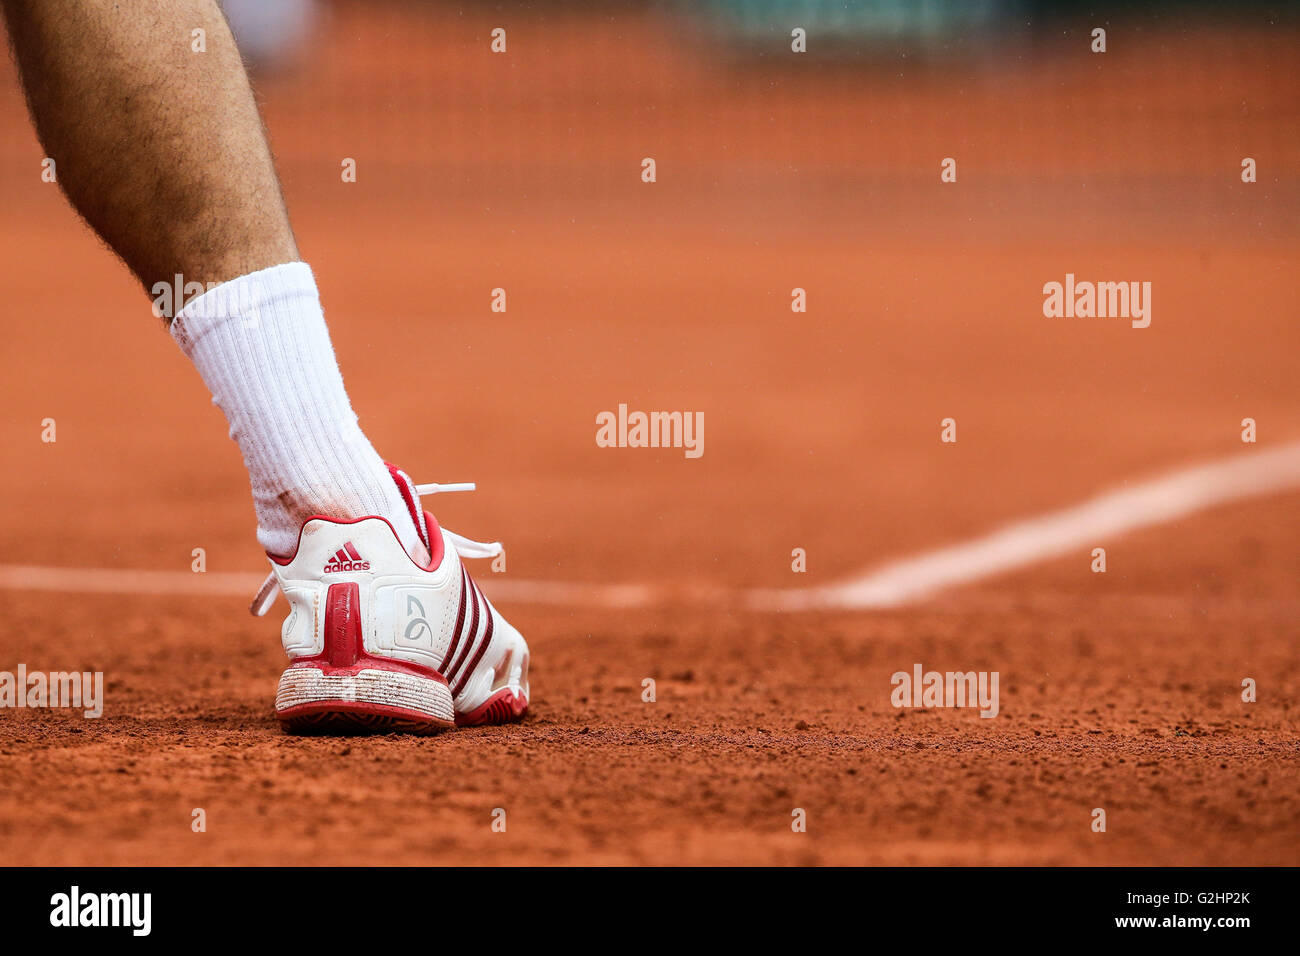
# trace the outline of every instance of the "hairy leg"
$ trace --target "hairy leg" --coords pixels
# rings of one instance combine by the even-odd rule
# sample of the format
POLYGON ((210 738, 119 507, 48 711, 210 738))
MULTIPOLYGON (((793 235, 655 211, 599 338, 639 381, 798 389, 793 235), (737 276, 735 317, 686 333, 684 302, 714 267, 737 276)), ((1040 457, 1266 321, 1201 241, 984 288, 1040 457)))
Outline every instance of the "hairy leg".
POLYGON ((169 302, 170 332, 200 373, 226 417, 249 472, 261 544, 270 554, 292 554, 302 522, 315 513, 350 519, 378 514, 388 519, 408 553, 418 557, 429 553, 423 535, 399 485, 358 425, 338 368, 313 275, 298 254, 260 119, 244 68, 217 0, 1 0, 38 134, 55 163, 58 179, 73 204, 153 294, 155 283, 213 286, 183 304, 169 302), (191 39, 193 30, 204 29, 206 52, 192 52, 191 39))
POLYGON ((150 291, 156 281, 171 283, 175 275, 207 285, 299 258, 262 124, 243 65, 217 0, 159 0, 125 3, 114 0, 0 0, 38 134, 49 156, 55 160, 58 180, 74 206, 150 291), (191 52, 192 30, 205 30, 206 52, 191 52))

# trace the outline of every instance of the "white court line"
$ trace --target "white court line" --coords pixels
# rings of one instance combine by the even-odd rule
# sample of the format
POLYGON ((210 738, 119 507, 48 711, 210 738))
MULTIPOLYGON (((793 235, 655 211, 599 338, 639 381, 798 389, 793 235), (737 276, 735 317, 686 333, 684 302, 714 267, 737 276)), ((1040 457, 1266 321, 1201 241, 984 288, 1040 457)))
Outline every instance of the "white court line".
POLYGON ((1099 495, 1080 504, 1011 524, 971 541, 918 554, 832 584, 811 589, 752 591, 746 596, 749 607, 779 610, 890 608, 913 602, 939 591, 1068 554, 1074 550, 1108 545, 1113 538, 1134 530, 1165 523, 1214 506, 1300 486, 1300 446, 1299 442, 1264 450, 1249 450, 1217 462, 1190 467, 1099 495))
MULTIPOLYGON (((251 599, 263 582, 263 575, 253 573, 169 571, 12 565, 0 565, 0 589, 39 591, 150 595, 213 596, 235 596, 251 599)), ((647 607, 660 603, 657 589, 641 585, 609 585, 492 578, 488 576, 481 584, 492 599, 567 606, 589 606, 615 608, 647 607)))
MULTIPOLYGON (((946 589, 1061 556, 1080 548, 1104 546, 1123 533, 1168 522, 1217 505, 1300 487, 1300 441, 1270 449, 1245 451, 1222 461, 1185 468, 1103 494, 1074 506, 1017 522, 970 541, 898 560, 831 584, 813 588, 736 591, 711 588, 681 590, 634 584, 607 584, 506 579, 486 574, 481 584, 494 600, 569 606, 632 609, 671 603, 725 605, 738 602, 755 609, 788 611, 889 608, 911 603, 946 589)), ((262 581, 260 574, 0 565, 0 589, 154 595, 237 596, 251 599, 262 581)))
POLYGON ((252 596, 260 586, 263 576, 242 573, 132 570, 116 568, 81 568, 14 565, 0 565, 0 588, 19 590, 155 595, 221 596, 244 595, 252 596))

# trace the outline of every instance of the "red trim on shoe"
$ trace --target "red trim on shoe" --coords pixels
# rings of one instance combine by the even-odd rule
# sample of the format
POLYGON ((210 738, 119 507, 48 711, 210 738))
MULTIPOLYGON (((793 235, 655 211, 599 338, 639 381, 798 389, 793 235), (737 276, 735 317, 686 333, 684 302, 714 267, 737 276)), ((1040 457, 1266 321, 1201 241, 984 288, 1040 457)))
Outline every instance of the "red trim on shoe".
POLYGON ((510 723, 522 719, 528 709, 529 703, 528 696, 522 693, 517 696, 511 688, 502 688, 489 697, 487 701, 471 712, 464 714, 456 713, 455 722, 457 727, 510 723))
POLYGON ((413 709, 370 702, 329 700, 309 702, 292 706, 276 712, 280 723, 286 731, 298 734, 350 735, 360 733, 384 733, 401 732, 422 735, 432 735, 451 728, 454 724, 413 709))
POLYGON ((360 596, 359 585, 355 583, 334 583, 328 589, 325 604, 324 633, 324 654, 332 668, 348 667, 356 663, 358 657, 365 652, 361 635, 360 596))
POLYGON ((388 462, 384 462, 400 493, 408 509, 408 513, 426 549, 432 550, 430 531, 421 519, 421 511, 414 482, 410 478, 400 467, 388 462))
POLYGON ((454 661, 455 653, 461 639, 467 603, 468 580, 466 569, 461 565, 461 593, 459 601, 459 609, 451 643, 442 661, 442 667, 444 671, 448 670, 448 665, 454 661))
POLYGON ((330 675, 347 675, 354 676, 365 670, 381 670, 427 678, 446 684, 445 678, 435 669, 422 665, 392 658, 373 656, 362 650, 353 664, 345 666, 333 666, 325 654, 303 657, 292 658, 287 665, 288 669, 305 667, 321 671, 330 675))
POLYGON ((331 664, 325 655, 292 658, 286 668, 298 668, 307 667, 318 670, 330 675, 347 675, 354 676, 365 670, 379 670, 388 671, 432 679, 445 684, 445 678, 435 669, 422 665, 392 658, 373 656, 363 650, 352 665, 337 667, 331 664))
POLYGON ((434 571, 440 566, 445 555, 445 545, 439 525, 433 515, 426 511, 424 515, 426 529, 431 542, 429 546, 430 558, 429 565, 425 570, 434 571))
POLYGON ((477 636, 480 609, 476 590, 462 564, 462 570, 465 574, 465 586, 468 591, 472 609, 470 622, 466 634, 467 640, 458 660, 454 661, 450 669, 445 669, 445 675, 450 682, 459 671, 468 656, 477 636))
MULTIPOLYGON (((281 567, 291 564, 300 550, 303 527, 310 521, 319 520, 338 525, 348 525, 375 519, 383 521, 388 527, 400 544, 400 539, 388 518, 379 515, 367 516, 350 519, 343 519, 320 514, 316 514, 305 519, 300 527, 298 538, 292 552, 287 555, 277 555, 267 552, 268 559, 281 567)), ((426 525, 431 534, 433 545, 430 549, 431 557, 428 565, 421 565, 407 554, 408 558, 417 569, 428 572, 435 571, 440 566, 445 555, 445 546, 437 523, 431 514, 425 512, 426 525)))

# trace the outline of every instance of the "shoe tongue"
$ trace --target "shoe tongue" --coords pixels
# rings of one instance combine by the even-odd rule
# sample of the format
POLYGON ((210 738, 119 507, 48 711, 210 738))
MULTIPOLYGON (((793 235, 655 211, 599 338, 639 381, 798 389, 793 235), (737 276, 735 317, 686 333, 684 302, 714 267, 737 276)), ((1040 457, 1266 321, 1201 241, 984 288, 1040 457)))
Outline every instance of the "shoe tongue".
POLYGON ((421 541, 427 552, 432 549, 428 530, 420 500, 415 484, 407 474, 400 468, 390 463, 384 462, 395 483, 404 502, 421 541))

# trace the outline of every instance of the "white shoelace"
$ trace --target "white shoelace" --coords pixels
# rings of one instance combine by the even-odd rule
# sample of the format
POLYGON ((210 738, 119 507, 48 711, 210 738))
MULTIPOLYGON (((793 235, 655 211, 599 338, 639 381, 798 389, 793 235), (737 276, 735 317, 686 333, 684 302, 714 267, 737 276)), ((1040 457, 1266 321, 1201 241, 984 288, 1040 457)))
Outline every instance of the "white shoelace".
MULTIPOLYGON (((493 558, 503 553, 504 549, 500 542, 483 543, 466 538, 444 528, 443 530, 458 555, 467 558, 493 558)), ((250 606, 250 612, 257 616, 264 616, 273 604, 276 596, 279 592, 279 583, 274 569, 263 582, 250 606)), ((476 484, 471 482, 440 484, 436 483, 416 485, 416 491, 421 497, 450 492, 476 491, 476 484)))

